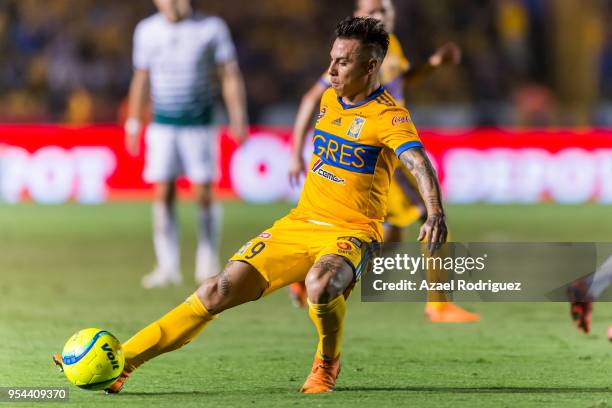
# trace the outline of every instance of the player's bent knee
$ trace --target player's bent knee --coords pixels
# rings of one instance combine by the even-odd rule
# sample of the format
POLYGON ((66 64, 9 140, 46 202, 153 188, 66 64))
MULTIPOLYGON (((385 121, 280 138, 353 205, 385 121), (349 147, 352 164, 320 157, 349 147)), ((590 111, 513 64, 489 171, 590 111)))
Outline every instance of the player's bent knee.
POLYGON ((205 209, 210 207, 213 203, 213 198, 212 194, 208 195, 202 195, 197 198, 197 202, 199 206, 200 207, 205 209))
POLYGON ((228 263, 223 272, 215 276, 206 279, 198 289, 196 293, 210 314, 218 314, 225 310, 244 303, 255 300, 261 297, 268 285, 264 278, 249 264, 237 261, 228 263))
POLYGON ((214 199, 212 190, 212 186, 208 184, 201 184, 196 187, 196 199, 200 207, 205 208, 210 207, 213 203, 214 199))
POLYGON ((224 300, 220 288, 219 275, 216 275, 205 280, 197 290, 196 293, 210 314, 218 314, 224 310, 224 300))
POLYGON ((162 182, 156 183, 154 190, 154 198, 156 202, 162 203, 168 205, 172 205, 174 201, 175 197, 175 188, 174 181, 169 182, 162 182))
POLYGON ((311 302, 317 304, 327 303, 343 293, 353 280, 353 271, 346 261, 341 256, 335 255, 328 255, 321 258, 311 269, 308 273, 305 281, 308 297, 311 302))

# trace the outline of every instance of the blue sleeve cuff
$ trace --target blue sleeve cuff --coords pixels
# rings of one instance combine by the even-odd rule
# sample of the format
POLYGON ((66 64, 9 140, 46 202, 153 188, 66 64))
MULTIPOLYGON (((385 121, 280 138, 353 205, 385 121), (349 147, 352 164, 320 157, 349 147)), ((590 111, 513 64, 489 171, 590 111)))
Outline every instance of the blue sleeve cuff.
POLYGON ((401 144, 396 150, 395 148, 395 152, 398 157, 404 152, 409 149, 414 148, 422 148, 423 146, 421 142, 417 141, 412 141, 401 144))
POLYGON ((318 82, 325 87, 326 87, 326 88, 331 86, 331 84, 326 80, 322 77, 321 77, 318 82))

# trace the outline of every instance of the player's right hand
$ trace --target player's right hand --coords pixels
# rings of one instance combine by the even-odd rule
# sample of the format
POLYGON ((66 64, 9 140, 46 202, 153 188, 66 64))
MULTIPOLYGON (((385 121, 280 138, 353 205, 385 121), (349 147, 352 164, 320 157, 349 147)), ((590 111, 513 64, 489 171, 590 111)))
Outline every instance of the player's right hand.
POLYGON ((135 118, 128 118, 124 125, 125 137, 125 146, 128 153, 132 156, 138 156, 140 152, 139 135, 140 137, 141 124, 139 120, 135 118))
POLYGON ((289 166, 289 181, 291 186, 295 187, 299 186, 301 179, 306 173, 306 169, 305 165, 304 160, 301 156, 297 157, 292 157, 289 166))
POLYGON ((138 156, 140 152, 139 135, 137 134, 130 133, 126 133, 125 136, 125 146, 127 151, 130 155, 134 157, 138 156))
POLYGON ((421 241, 426 238, 426 245, 430 256, 443 245, 446 241, 448 233, 444 215, 442 214, 430 214, 425 222, 421 227, 419 233, 418 240, 421 241))
POLYGON ((429 61, 430 64, 435 67, 445 65, 456 65, 460 63, 462 54, 461 49, 456 43, 452 42, 448 42, 438 48, 434 54, 430 56, 429 61))

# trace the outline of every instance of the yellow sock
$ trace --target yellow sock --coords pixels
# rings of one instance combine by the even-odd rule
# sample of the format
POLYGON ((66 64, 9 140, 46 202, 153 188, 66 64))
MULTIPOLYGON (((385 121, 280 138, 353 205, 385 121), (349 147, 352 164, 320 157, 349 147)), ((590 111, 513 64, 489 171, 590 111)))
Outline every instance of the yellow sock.
MULTIPOLYGON (((430 263, 426 273, 426 278, 428 283, 436 282, 437 283, 446 283, 450 281, 449 273, 445 270, 436 268, 435 263, 430 263)), ((446 302, 450 301, 449 295, 446 291, 428 290, 427 293, 427 305, 431 307, 442 308, 446 302)), ((448 245, 445 245, 435 253, 435 257, 445 258, 451 255, 448 245)), ((422 244, 423 253, 427 254, 426 245, 422 244)))
POLYGON ((429 301, 426 302, 426 307, 433 308, 437 310, 439 310, 443 308, 448 302, 429 301))
POLYGON ((341 295, 326 304, 314 304, 308 301, 309 307, 309 315, 315 326, 319 335, 319 341, 317 351, 318 356, 323 359, 330 360, 339 356, 341 343, 344 327, 344 319, 346 312, 346 302, 344 296, 341 295))
POLYGON ((164 353, 175 350, 187 344, 199 334, 208 322, 217 317, 209 313, 195 293, 182 303, 155 322, 146 327, 140 331, 122 345, 125 357, 126 369, 132 371, 148 360, 164 353))

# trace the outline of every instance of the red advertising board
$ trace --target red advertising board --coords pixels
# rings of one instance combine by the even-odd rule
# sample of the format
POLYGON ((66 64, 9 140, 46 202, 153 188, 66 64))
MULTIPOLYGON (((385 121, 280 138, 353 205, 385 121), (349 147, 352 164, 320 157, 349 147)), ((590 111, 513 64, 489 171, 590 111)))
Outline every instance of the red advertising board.
MULTIPOLYGON (((476 129, 455 131, 443 130, 421 130, 421 137, 437 168, 446 198, 452 202, 483 202, 506 203, 550 200, 565 203, 576 203, 589 201, 612 202, 612 130, 520 130, 476 129)), ((86 203, 98 203, 110 199, 141 198, 150 196, 150 187, 142 179, 144 156, 132 157, 125 150, 122 128, 112 125, 100 125, 84 127, 70 127, 50 125, 1 125, 0 130, 0 201, 16 202, 28 198, 40 203, 59 203, 71 200, 86 203)), ((217 189, 220 194, 237 196, 246 200, 263 202, 298 196, 299 191, 290 190, 287 177, 290 149, 290 128, 253 127, 248 141, 240 147, 221 130, 220 146, 221 160, 217 189)))

